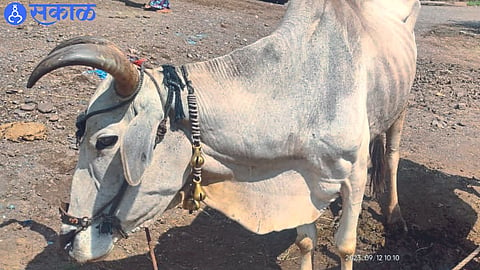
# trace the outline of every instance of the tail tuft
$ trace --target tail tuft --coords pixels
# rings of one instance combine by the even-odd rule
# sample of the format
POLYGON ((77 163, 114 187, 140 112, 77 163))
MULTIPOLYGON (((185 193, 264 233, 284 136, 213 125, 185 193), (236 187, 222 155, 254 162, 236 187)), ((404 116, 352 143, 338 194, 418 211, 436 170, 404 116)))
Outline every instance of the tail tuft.
POLYGON ((385 135, 378 135, 373 141, 370 145, 370 156, 372 165, 371 169, 370 178, 370 183, 369 188, 373 198, 378 198, 385 190, 386 186, 386 182, 385 175, 386 177, 385 154, 385 135))

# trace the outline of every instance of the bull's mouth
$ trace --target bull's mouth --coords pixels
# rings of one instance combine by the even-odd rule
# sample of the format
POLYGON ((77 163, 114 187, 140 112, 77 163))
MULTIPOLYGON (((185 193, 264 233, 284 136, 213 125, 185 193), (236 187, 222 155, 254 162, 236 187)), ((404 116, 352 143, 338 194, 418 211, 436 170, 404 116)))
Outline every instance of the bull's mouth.
MULTIPOLYGON (((113 250, 114 248, 114 243, 110 248, 105 254, 95 258, 90 259, 86 261, 82 261, 82 263, 89 263, 94 262, 101 261, 108 257, 113 250)), ((69 251, 69 256, 75 259, 74 254, 73 256, 73 251, 69 251)))
POLYGON ((67 253, 72 258, 79 263, 85 263, 99 261, 106 258, 112 251, 118 239, 116 236, 109 234, 101 234, 96 230, 92 231, 88 228, 87 230, 78 232, 75 230, 67 232, 69 233, 60 234, 59 239, 59 248, 67 253))

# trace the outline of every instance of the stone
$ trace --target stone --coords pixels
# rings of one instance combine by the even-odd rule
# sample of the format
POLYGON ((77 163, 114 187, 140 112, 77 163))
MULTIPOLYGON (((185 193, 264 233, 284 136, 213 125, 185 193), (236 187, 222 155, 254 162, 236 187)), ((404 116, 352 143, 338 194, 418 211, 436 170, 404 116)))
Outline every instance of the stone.
POLYGON ((439 128, 445 128, 447 124, 448 123, 446 123, 443 121, 437 120, 439 119, 434 119, 431 123, 432 126, 439 128))
POLYGON ((57 114, 53 114, 55 115, 51 115, 49 118, 50 123, 51 122, 55 122, 59 120, 59 116, 57 114))
POLYGON ((25 103, 27 104, 22 104, 20 107, 21 110, 26 111, 33 111, 35 109, 36 105, 33 103, 25 103))
POLYGON ((465 110, 467 106, 466 103, 459 103, 455 105, 454 108, 460 110, 465 110))
POLYGON ((454 88, 454 91, 457 98, 460 98, 466 96, 466 91, 462 90, 464 89, 458 88, 454 88))
POLYGON ((25 117, 27 114, 27 112, 20 109, 16 109, 14 112, 14 114, 16 114, 20 117, 25 117))
POLYGON ((44 103, 39 103, 37 107, 37 110, 42 113, 49 113, 53 111, 54 109, 54 107, 52 103, 48 102, 42 102, 44 103))
POLYGON ((18 90, 16 89, 11 89, 4 91, 8 94, 14 94, 18 93, 18 90))

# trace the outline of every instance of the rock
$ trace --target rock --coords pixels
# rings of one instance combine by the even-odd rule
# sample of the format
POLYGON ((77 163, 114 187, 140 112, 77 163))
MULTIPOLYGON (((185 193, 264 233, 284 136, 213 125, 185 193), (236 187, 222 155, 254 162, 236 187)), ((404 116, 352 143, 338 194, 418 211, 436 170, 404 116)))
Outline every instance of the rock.
POLYGON ((460 110, 465 110, 467 106, 467 104, 465 103, 459 103, 455 105, 454 108, 460 110))
POLYGON ((460 98, 466 96, 466 91, 462 90, 464 89, 458 88, 454 88, 454 91, 457 98, 460 98))
POLYGON ((16 109, 14 112, 14 114, 16 114, 20 117, 25 117, 27 114, 28 113, 20 109, 16 109))
POLYGON ((20 107, 21 110, 26 111, 33 111, 35 109, 36 105, 33 103, 25 103, 27 104, 22 104, 20 107))
POLYGON ((18 90, 14 89, 11 89, 4 91, 8 94, 14 94, 18 93, 18 90))
POLYGON ((434 119, 431 123, 432 126, 439 128, 444 128, 448 125, 447 124, 445 121, 437 120, 439 119, 434 119))
POLYGON ((187 56, 189 58, 193 58, 194 56, 192 54, 188 53, 187 56))
POLYGON ((36 104, 35 100, 32 98, 27 96, 24 101, 24 103, 28 104, 29 103, 35 103, 36 104))
POLYGON ((52 103, 48 102, 43 102, 45 103, 39 103, 37 107, 37 110, 42 113, 49 113, 53 111, 54 109, 54 107, 52 103))
POLYGON ((369 207, 368 203, 364 202, 362 202, 362 210, 368 210, 369 207))
POLYGON ((443 122, 445 122, 446 124, 447 120, 445 117, 438 115, 434 118, 438 121, 443 122))
POLYGON ((51 122, 55 122, 59 120, 59 116, 57 114, 53 114, 55 115, 51 115, 49 118, 50 123, 51 122))
POLYGON ((463 31, 459 31, 459 34, 465 35, 471 37, 476 37, 476 34, 471 32, 463 31))

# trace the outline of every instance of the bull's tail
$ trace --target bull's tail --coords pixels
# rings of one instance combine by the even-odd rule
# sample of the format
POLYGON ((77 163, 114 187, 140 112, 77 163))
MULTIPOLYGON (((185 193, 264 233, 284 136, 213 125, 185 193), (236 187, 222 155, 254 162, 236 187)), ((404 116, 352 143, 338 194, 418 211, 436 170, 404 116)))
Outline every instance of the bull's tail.
POLYGON ((385 149, 385 138, 384 134, 381 134, 374 138, 374 139, 370 144, 370 156, 371 162, 370 179, 370 183, 369 188, 373 198, 377 198, 385 191, 386 183, 386 178, 385 149))

